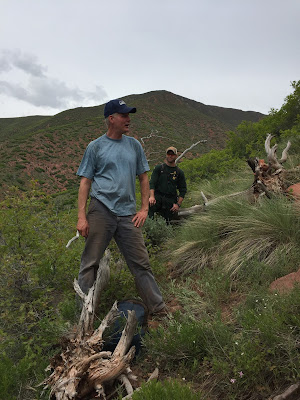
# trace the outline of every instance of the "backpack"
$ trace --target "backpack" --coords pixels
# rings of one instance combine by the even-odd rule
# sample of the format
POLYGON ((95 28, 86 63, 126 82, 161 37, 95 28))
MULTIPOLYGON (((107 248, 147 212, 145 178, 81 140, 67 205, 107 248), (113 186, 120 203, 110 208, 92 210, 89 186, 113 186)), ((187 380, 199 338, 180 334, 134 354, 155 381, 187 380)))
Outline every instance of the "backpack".
POLYGON ((128 311, 134 310, 136 315, 137 321, 137 330, 131 342, 130 347, 134 345, 136 350, 135 354, 136 356, 140 352, 142 345, 142 338, 146 333, 148 314, 148 310, 145 304, 141 301, 133 299, 119 301, 117 305, 119 312, 119 316, 116 320, 112 326, 110 330, 110 334, 107 341, 105 340, 103 351, 109 351, 113 352, 117 345, 121 337, 123 328, 124 328, 128 315, 128 311))
MULTIPOLYGON (((166 164, 164 162, 162 165, 161 163, 161 168, 160 172, 161 174, 165 173, 169 175, 168 171, 167 173, 165 166, 166 168, 166 164)), ((177 175, 176 177, 177 179, 180 173, 180 170, 178 166, 176 164, 175 169, 177 175)))
POLYGON ((167 182, 168 187, 166 187, 161 191, 165 196, 167 192, 170 196, 175 197, 177 198, 177 184, 179 176, 181 172, 181 171, 178 166, 175 166, 175 168, 174 172, 168 172, 166 168, 167 165, 164 162, 160 167, 160 178, 163 174, 166 176, 167 182))

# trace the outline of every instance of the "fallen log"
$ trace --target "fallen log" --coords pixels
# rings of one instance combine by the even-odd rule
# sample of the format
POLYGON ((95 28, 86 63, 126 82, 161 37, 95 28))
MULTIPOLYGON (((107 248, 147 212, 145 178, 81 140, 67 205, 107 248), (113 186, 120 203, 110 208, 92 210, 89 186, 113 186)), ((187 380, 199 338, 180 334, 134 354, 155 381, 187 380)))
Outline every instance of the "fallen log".
POLYGON ((300 384, 298 381, 298 383, 291 385, 285 392, 280 395, 274 397, 273 400, 299 400, 300 396, 300 384))
POLYGON ((251 192, 251 188, 240 192, 233 193, 226 195, 217 197, 209 201, 206 197, 202 191, 201 190, 201 195, 203 199, 203 204, 201 205, 195 205, 189 208, 184 208, 180 210, 179 210, 178 214, 179 218, 184 218, 201 211, 204 211, 207 207, 212 205, 222 200, 233 197, 244 195, 248 196, 251 192))
POLYGON ((128 395, 132 395, 132 387, 130 380, 135 378, 132 374, 129 366, 135 355, 135 346, 130 347, 133 338, 137 323, 134 311, 128 311, 128 317, 119 342, 113 352, 103 351, 103 333, 120 315, 116 302, 96 330, 93 330, 93 326, 96 309, 99 303, 100 294, 109 279, 109 266, 110 255, 108 250, 99 265, 96 281, 87 294, 82 292, 76 279, 74 283, 74 288, 82 301, 82 309, 79 322, 73 334, 66 337, 62 344, 62 352, 52 359, 47 370, 51 371, 51 375, 43 382, 45 389, 50 388, 50 398, 58 400, 85 400, 93 398, 106 399, 105 387, 118 379, 124 383, 128 395))

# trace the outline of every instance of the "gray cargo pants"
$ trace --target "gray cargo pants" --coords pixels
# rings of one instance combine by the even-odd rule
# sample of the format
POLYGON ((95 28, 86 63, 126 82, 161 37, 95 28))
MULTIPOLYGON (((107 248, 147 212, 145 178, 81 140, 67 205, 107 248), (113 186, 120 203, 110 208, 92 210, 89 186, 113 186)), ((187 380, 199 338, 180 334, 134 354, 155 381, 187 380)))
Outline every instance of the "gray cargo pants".
POLYGON ((119 248, 125 259, 130 271, 134 277, 137 290, 144 303, 147 305, 150 313, 154 313, 160 311, 165 305, 160 291, 155 280, 150 267, 149 258, 142 233, 142 229, 135 227, 132 221, 133 216, 129 216, 119 217, 111 213, 108 208, 95 198, 91 198, 87 216, 89 227, 89 234, 86 240, 85 248, 82 255, 80 268, 78 282, 83 292, 87 293, 89 289, 93 284, 95 280, 100 260, 111 239, 114 238, 119 248))

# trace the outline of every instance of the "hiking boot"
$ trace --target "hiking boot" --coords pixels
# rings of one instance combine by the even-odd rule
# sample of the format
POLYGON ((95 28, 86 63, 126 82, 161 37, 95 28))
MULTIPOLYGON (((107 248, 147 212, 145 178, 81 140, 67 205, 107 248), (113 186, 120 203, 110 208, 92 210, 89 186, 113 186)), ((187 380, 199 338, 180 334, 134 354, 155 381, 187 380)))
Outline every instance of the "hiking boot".
POLYGON ((166 306, 164 307, 160 310, 154 313, 153 313, 151 317, 154 319, 158 319, 167 318, 170 314, 170 313, 167 307, 166 306))
POLYGON ((157 329, 162 323, 163 325, 164 320, 168 320, 170 315, 166 306, 160 310, 156 312, 149 316, 148 321, 148 328, 151 329, 157 329))

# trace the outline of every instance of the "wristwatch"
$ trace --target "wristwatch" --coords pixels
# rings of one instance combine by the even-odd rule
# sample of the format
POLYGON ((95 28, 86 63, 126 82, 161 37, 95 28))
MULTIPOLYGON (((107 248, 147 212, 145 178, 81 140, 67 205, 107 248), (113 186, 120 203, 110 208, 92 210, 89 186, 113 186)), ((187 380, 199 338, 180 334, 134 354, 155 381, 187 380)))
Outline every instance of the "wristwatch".
POLYGON ((177 203, 178 207, 181 207, 181 205, 177 203))

